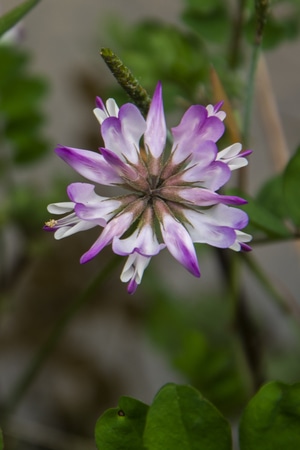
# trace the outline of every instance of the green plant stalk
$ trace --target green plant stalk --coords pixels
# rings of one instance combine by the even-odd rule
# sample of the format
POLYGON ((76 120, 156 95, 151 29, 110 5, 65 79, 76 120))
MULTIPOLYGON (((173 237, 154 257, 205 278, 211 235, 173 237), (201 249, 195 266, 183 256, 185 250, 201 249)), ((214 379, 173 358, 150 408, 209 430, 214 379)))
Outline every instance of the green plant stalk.
POLYGON ((253 102, 255 82, 255 76, 259 58, 260 54, 263 36, 264 27, 265 25, 269 7, 269 0, 255 0, 256 16, 256 31, 255 33, 253 47, 250 64, 249 71, 245 104, 245 111, 244 116, 242 133, 243 137, 243 141, 244 147, 248 145, 251 121, 253 102))
POLYGON ((5 409, 5 413, 12 412, 19 403, 41 369, 47 359, 53 351, 72 319, 88 300, 98 287, 113 271, 119 262, 120 258, 116 256, 113 256, 104 268, 88 285, 84 291, 79 294, 57 321, 48 337, 34 356, 30 364, 18 381, 8 401, 5 409))
POLYGON ((248 79, 246 96, 245 103, 245 109, 242 129, 243 145, 247 147, 249 140, 250 129, 251 123, 251 117, 252 113, 254 92, 255 82, 255 76, 259 58, 261 49, 261 44, 254 44, 251 58, 248 79))
POLYGON ((249 388, 252 393, 257 391, 263 382, 263 377, 261 363, 261 346, 256 344, 254 337, 258 337, 256 327, 249 312, 244 292, 241 285, 241 265, 240 254, 232 253, 223 249, 217 249, 223 275, 224 282, 227 286, 227 290, 231 303, 232 326, 236 333, 239 343, 241 361, 243 361, 243 370, 247 371, 247 378, 249 381, 249 388))
POLYGON ((239 0, 238 2, 236 16, 233 20, 232 33, 229 50, 228 62, 230 68, 235 69, 238 65, 239 59, 243 25, 244 25, 244 18, 245 12, 246 0, 239 0))
POLYGON ((150 105, 151 99, 146 90, 140 85, 138 81, 133 75, 129 68, 125 66, 118 56, 114 54, 112 50, 108 48, 101 48, 100 54, 117 81, 133 101, 140 110, 143 115, 146 116, 150 105))
POLYGON ((292 300, 288 302, 278 291, 274 286, 274 285, 258 263, 255 260, 252 255, 246 254, 242 255, 244 261, 257 280, 259 281, 261 285, 265 290, 268 295, 276 301, 277 305, 286 313, 292 314, 300 322, 300 309, 297 302, 292 300))
POLYGON ((28 0, 14 8, 1 17, 0 18, 0 36, 2 35, 9 30, 19 22, 28 12, 40 2, 40 0, 28 0))

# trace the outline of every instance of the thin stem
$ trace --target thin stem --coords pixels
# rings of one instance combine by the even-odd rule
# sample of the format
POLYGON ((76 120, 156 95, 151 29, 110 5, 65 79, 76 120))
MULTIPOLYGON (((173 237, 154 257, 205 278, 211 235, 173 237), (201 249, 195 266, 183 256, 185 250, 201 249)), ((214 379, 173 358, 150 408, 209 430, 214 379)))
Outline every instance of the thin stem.
POLYGON ((260 387, 263 381, 261 352, 262 348, 261 345, 258 345, 259 337, 258 331, 248 310, 245 294, 241 287, 240 278, 240 266, 239 255, 235 254, 229 254, 223 250, 218 250, 218 252, 225 283, 227 283, 229 294, 232 302, 233 316, 233 326, 239 337, 251 380, 252 388, 254 392, 260 387))
POLYGON ((233 21, 233 28, 232 26, 233 31, 230 44, 228 61, 229 63, 229 67, 233 69, 237 67, 239 61, 240 47, 241 43, 242 31, 244 23, 244 13, 246 2, 245 0, 239 0, 238 5, 236 16, 233 21))
POLYGON ((248 86, 246 96, 245 107, 245 111, 243 125, 243 141, 245 146, 247 146, 249 137, 254 92, 255 80, 255 76, 261 49, 264 28, 268 12, 269 4, 269 0, 255 0, 256 18, 256 27, 253 47, 250 64, 247 86, 248 86))
POLYGON ((41 369, 43 365, 55 348, 66 329, 72 319, 96 290, 101 283, 111 274, 119 261, 119 257, 112 257, 104 268, 75 299, 57 321, 49 335, 35 355, 29 366, 21 376, 15 387, 5 408, 7 412, 11 412, 19 403, 29 387, 41 369))
POLYGON ((251 245, 262 245, 276 243, 291 241, 294 241, 300 239, 300 232, 294 232, 289 235, 285 236, 277 236, 273 237, 269 236, 256 238, 251 242, 251 245))
POLYGON ((248 267, 255 276, 255 277, 261 284, 267 293, 275 300, 279 307, 287 313, 292 314, 300 322, 300 308, 296 300, 292 298, 292 295, 288 295, 282 296, 274 286, 274 282, 272 282, 259 264, 255 260, 252 255, 246 254, 241 255, 248 267))
POLYGON ((245 105, 245 110, 243 124, 243 139, 244 147, 248 145, 250 130, 253 101, 255 81, 255 75, 258 63, 261 48, 261 44, 254 44, 250 64, 247 86, 248 86, 246 94, 245 105))

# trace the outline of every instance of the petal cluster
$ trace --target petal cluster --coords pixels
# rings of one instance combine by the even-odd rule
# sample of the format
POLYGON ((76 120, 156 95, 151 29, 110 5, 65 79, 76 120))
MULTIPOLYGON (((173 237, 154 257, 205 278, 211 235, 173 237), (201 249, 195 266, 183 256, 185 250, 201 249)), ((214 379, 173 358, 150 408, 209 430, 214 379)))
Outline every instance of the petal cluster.
POLYGON ((56 147, 56 153, 76 171, 94 184, 125 188, 125 194, 112 197, 103 197, 95 193, 95 185, 88 183, 73 183, 66 190, 70 201, 48 205, 48 211, 52 214, 67 214, 62 218, 49 220, 43 228, 53 232, 56 239, 61 239, 77 232, 100 226, 101 231, 98 238, 92 246, 81 258, 81 264, 91 260, 106 246, 112 244, 113 253, 128 257, 120 279, 128 284, 128 292, 133 293, 142 279, 144 271, 152 257, 166 247, 175 259, 196 277, 201 276, 194 243, 203 243, 222 248, 230 248, 236 251, 248 250, 251 236, 241 231, 248 223, 247 213, 236 207, 246 202, 240 197, 223 195, 217 192, 230 178, 232 171, 247 164, 246 157, 251 151, 242 151, 242 144, 236 143, 218 152, 217 143, 223 134, 225 113, 220 110, 222 104, 203 106, 194 104, 186 111, 178 125, 171 129, 172 143, 168 142, 161 87, 158 82, 146 120, 135 105, 128 103, 119 108, 112 98, 105 103, 97 97, 94 113, 99 123, 104 145, 98 152, 62 146, 56 147))

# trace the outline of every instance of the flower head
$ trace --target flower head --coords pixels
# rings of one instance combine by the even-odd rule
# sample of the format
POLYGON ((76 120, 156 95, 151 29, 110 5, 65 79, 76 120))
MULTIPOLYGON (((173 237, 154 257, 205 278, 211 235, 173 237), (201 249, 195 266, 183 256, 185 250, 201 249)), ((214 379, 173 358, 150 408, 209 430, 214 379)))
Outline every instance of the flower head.
POLYGON ((104 145, 97 153, 91 151, 62 146, 56 147, 56 153, 80 174, 94 183, 126 189, 129 193, 109 198, 97 195, 94 190, 95 186, 88 183, 72 183, 67 190, 70 201, 49 205, 48 210, 52 214, 68 213, 65 217, 47 222, 44 228, 55 232, 55 238, 59 239, 93 227, 99 227, 103 229, 95 243, 81 258, 81 263, 85 263, 96 256, 105 246, 111 243, 114 253, 128 257, 121 275, 121 280, 128 283, 128 292, 133 293, 140 282, 144 271, 152 257, 165 248, 194 276, 199 277, 200 272, 194 243, 204 243, 221 248, 231 248, 237 251, 251 249, 246 243, 252 237, 242 231, 249 221, 245 212, 235 207, 247 202, 240 197, 223 195, 216 192, 230 179, 231 171, 247 164, 246 157, 251 151, 241 152, 241 144, 237 143, 219 152, 216 144, 224 132, 225 113, 220 110, 222 104, 204 106, 198 105, 191 106, 184 114, 178 126, 171 130, 172 144, 168 145, 161 84, 158 82, 146 120, 135 105, 128 103, 119 108, 112 98, 105 103, 97 97, 94 113, 99 122, 104 145))

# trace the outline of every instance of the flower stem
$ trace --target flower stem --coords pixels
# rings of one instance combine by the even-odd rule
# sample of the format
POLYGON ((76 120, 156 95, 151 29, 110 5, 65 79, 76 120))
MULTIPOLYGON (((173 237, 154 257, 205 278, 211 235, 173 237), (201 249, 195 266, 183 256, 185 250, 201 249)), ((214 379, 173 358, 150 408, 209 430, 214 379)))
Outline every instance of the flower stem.
POLYGON ((231 39, 230 44, 228 62, 230 68, 235 69, 237 66, 239 61, 241 41, 242 35, 242 31, 244 23, 245 8, 246 4, 246 0, 239 0, 238 2, 236 16, 234 19, 232 30, 233 30, 231 39))
POLYGON ((248 79, 245 106, 245 111, 243 125, 243 140, 244 146, 247 146, 249 138, 253 101, 255 81, 255 76, 262 44, 263 32, 266 21, 267 16, 269 7, 269 0, 255 0, 256 16, 256 28, 250 65, 248 79))
POLYGON ((121 60, 111 49, 107 48, 101 48, 100 54, 117 81, 120 85, 130 97, 136 105, 140 110, 144 116, 146 116, 150 105, 151 99, 146 90, 140 85, 138 81, 133 75, 129 68, 125 66, 121 60))
POLYGON ((300 308, 296 300, 291 295, 287 295, 283 296, 276 288, 274 285, 274 282, 271 281, 268 276, 262 268, 256 261, 252 255, 248 254, 242 254, 243 259, 246 264, 255 277, 260 283, 265 290, 270 296, 277 304, 283 312, 292 315, 300 322, 300 308))
POLYGON ((249 311, 245 294, 241 286, 240 279, 240 271, 241 267, 240 260, 240 255, 236 254, 229 254, 223 250, 218 250, 219 260, 223 274, 224 280, 227 285, 229 294, 232 304, 232 324, 238 336, 244 356, 248 371, 252 391, 255 393, 264 381, 262 370, 262 348, 258 331, 249 311))
POLYGON ((17 406, 36 377, 45 362, 55 348, 70 322, 76 314, 91 297, 98 287, 112 272, 119 261, 119 257, 112 257, 103 269, 87 286, 75 299, 57 321, 49 335, 34 356, 30 364, 21 376, 14 389, 5 407, 5 413, 10 412, 17 406))

